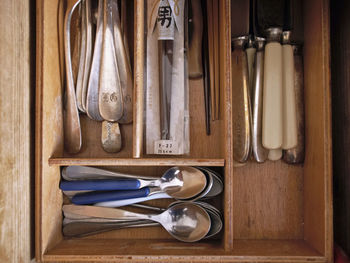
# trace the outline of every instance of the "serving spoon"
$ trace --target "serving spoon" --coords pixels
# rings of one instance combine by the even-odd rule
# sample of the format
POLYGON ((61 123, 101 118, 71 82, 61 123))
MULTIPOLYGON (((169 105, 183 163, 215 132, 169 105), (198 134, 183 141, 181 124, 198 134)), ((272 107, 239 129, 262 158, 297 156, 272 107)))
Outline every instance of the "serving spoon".
POLYGON ((209 231, 211 226, 211 220, 207 211, 200 206, 189 202, 177 204, 169 208, 161 214, 153 215, 149 215, 131 212, 125 210, 112 208, 89 206, 85 206, 67 205, 63 206, 63 211, 77 214, 85 216, 114 219, 129 219, 133 220, 142 219, 155 221, 162 225, 168 233, 178 240, 186 242, 195 242, 205 237, 209 231))

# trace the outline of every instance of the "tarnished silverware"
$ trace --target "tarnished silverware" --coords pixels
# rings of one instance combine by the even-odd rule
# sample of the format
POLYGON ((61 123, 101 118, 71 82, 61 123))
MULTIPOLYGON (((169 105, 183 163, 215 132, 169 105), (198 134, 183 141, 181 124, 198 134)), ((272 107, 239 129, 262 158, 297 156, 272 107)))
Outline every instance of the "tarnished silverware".
POLYGON ((263 87, 263 83, 264 61, 264 46, 265 40, 264 38, 256 37, 255 42, 256 47, 255 62, 253 81, 252 98, 252 150, 254 158, 257 162, 263 162, 267 159, 269 151, 263 147, 262 142, 262 109, 263 87))
POLYGON ((118 152, 121 150, 122 144, 121 132, 120 131, 119 124, 116 122, 112 123, 114 122, 103 121, 102 124, 102 128, 101 141, 103 149, 107 152, 112 153, 118 152))
POLYGON ((112 121, 118 121, 123 115, 123 101, 120 78, 116 56, 116 51, 114 39, 114 31, 112 5, 112 0, 104 0, 104 12, 103 33, 102 56, 101 60, 100 77, 99 102, 99 110, 101 115, 105 120, 112 121))
POLYGON ((303 68, 302 47, 299 45, 293 45, 294 57, 294 64, 295 70, 294 72, 295 76, 294 89, 295 87, 296 102, 297 108, 296 106, 297 122, 297 131, 298 139, 297 146, 291 149, 284 151, 283 160, 288 163, 293 164, 301 163, 304 161, 305 153, 304 147, 305 143, 305 126, 304 121, 305 123, 304 108, 304 93, 303 72, 303 68))
POLYGON ((68 152, 72 153, 76 153, 80 151, 82 142, 80 122, 75 93, 74 82, 72 68, 71 54, 70 37, 70 27, 72 14, 80 2, 80 0, 68 0, 67 3, 67 10, 65 15, 64 26, 64 36, 65 58, 67 80, 66 87, 66 93, 64 115, 64 136, 65 148, 68 152))
POLYGON ((251 134, 250 121, 250 101, 248 83, 248 71, 246 54, 243 49, 245 43, 248 37, 238 37, 233 40, 234 49, 232 53, 232 96, 233 100, 232 104, 233 128, 233 139, 234 149, 233 156, 235 160, 240 163, 246 162, 250 153, 251 134))
POLYGON ((94 51, 90 70, 90 74, 88 84, 87 94, 86 111, 87 115, 92 119, 98 121, 102 121, 103 119, 99 111, 99 102, 98 98, 99 94, 99 78, 100 74, 101 58, 103 38, 103 21, 104 17, 103 6, 103 0, 98 1, 97 19, 96 34, 94 46, 94 51))
MULTIPOLYGON (((111 3, 112 7, 113 25, 114 39, 115 51, 118 69, 123 102, 123 112, 122 117, 117 121, 120 123, 131 123, 133 116, 133 103, 132 105, 133 97, 133 84, 131 66, 127 49, 125 43, 127 43, 126 36, 123 35, 121 21, 119 13, 118 2, 117 0, 112 0, 111 3)), ((126 25, 123 26, 126 28, 126 25)))
POLYGON ((80 53, 78 70, 76 86, 76 95, 77 105, 78 109, 82 112, 85 112, 85 108, 83 106, 82 94, 83 90, 83 83, 85 66, 86 46, 86 18, 85 20, 86 12, 86 1, 82 0, 80 5, 81 7, 81 16, 80 18, 81 22, 80 24, 81 26, 79 30, 80 32, 80 53))

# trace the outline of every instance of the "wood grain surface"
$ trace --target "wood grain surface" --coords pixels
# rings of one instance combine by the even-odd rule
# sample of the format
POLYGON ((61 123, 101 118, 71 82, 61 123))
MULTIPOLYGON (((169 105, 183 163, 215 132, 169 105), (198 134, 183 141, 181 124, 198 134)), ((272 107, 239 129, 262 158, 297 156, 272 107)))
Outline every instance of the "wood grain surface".
MULTIPOLYGON (((332 262, 332 207, 331 182, 332 178, 330 112, 328 0, 308 0, 304 1, 305 41, 304 49, 305 69, 306 156, 304 165, 290 166, 280 161, 275 163, 269 162, 259 165, 250 162, 242 167, 234 167, 232 126, 233 100, 231 69, 231 32, 230 21, 231 0, 219 0, 219 31, 220 105, 221 119, 212 123, 213 132, 208 138, 205 133, 202 80, 190 81, 191 153, 181 158, 170 156, 164 158, 144 155, 142 149, 142 115, 135 117, 135 123, 124 128, 126 146, 119 154, 105 154, 99 144, 100 126, 82 117, 83 137, 83 149, 77 156, 63 152, 62 119, 62 85, 60 81, 60 60, 58 55, 61 47, 56 29, 60 17, 57 13, 59 0, 46 1, 37 0, 37 41, 37 67, 36 164, 36 259, 47 262, 104 262, 108 261, 119 262, 332 262), (224 173, 225 187, 223 196, 215 200, 221 205, 224 216, 224 231, 215 239, 206 240, 193 244, 186 244, 173 240, 163 229, 155 228, 117 231, 80 239, 65 239, 61 233, 62 215, 61 210, 64 199, 59 189, 60 166, 86 164, 111 167, 134 173, 140 172, 158 176, 166 166, 185 165, 222 166, 214 168, 224 173), (132 141, 138 136, 137 142, 132 141)), ((141 63, 142 28, 135 27, 135 64, 141 63)), ((136 92, 142 92, 143 77, 142 72, 143 63, 136 66, 136 92)), ((135 22, 141 22, 143 7, 135 4, 137 12, 135 22)), ((137 108, 142 106, 141 96, 134 102, 137 108)), ((137 0, 133 3, 146 3, 137 0)))
POLYGON ((31 209, 31 178, 33 155, 31 151, 31 129, 32 113, 30 105, 34 88, 30 72, 34 73, 35 65, 31 65, 32 57, 29 49, 33 47, 30 38, 30 5, 32 1, 16 1, 6 0, 1 2, 0 15, 0 68, 0 154, 0 262, 31 262, 31 218, 34 214, 31 209))

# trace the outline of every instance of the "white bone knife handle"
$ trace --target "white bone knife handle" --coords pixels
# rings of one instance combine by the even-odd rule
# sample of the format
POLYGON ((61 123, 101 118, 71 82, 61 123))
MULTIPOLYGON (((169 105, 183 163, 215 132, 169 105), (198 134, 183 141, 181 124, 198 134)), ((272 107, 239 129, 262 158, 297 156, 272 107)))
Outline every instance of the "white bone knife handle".
POLYGON ((263 112, 262 135, 262 142, 264 147, 268 149, 276 149, 281 148, 282 144, 283 136, 282 109, 282 46, 277 40, 283 31, 279 28, 273 28, 268 33, 268 42, 265 47, 264 68, 264 80, 263 103, 263 112))
POLYGON ((283 106, 283 138, 282 149, 291 149, 297 145, 297 130, 296 107, 296 101, 294 83, 294 58, 292 46, 289 43, 289 36, 290 31, 285 31, 287 32, 283 32, 283 43, 282 47, 283 53, 283 106))
POLYGON ((273 149, 269 151, 268 155, 268 159, 272 161, 277 161, 281 159, 283 154, 282 149, 273 149))

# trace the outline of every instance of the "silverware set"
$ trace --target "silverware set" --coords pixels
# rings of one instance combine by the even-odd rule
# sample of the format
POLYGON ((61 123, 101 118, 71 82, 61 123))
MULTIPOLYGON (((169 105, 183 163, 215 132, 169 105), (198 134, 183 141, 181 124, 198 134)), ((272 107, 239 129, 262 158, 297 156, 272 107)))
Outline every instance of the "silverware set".
POLYGON ((64 123, 65 133, 65 147, 68 152, 75 153, 80 152, 82 137, 79 116, 79 112, 84 113, 92 120, 102 122, 102 134, 101 141, 103 149, 108 152, 119 152, 122 146, 119 124, 126 124, 132 122, 132 88, 133 82, 127 39, 125 32, 126 26, 121 18, 125 12, 119 10, 127 8, 125 1, 121 1, 121 9, 117 0, 98 0, 97 8, 93 8, 91 0, 69 0, 65 18, 65 56, 67 81, 64 123), (71 39, 71 26, 72 14, 79 6, 79 12, 80 25, 77 29, 76 35, 81 38, 75 40, 81 42, 76 45, 81 49, 73 52, 79 52, 80 56, 73 56, 79 59, 75 80, 73 72, 70 43, 71 39))
POLYGON ((223 225, 222 216, 219 210, 210 204, 203 202, 174 202, 166 209, 149 206, 144 205, 142 208, 157 210, 158 214, 141 213, 137 213, 122 209, 111 208, 91 206, 87 206, 67 205, 63 206, 64 219, 63 224, 63 232, 66 237, 79 237, 114 230, 125 228, 144 227, 157 226, 161 225, 171 235, 178 240, 186 242, 193 242, 212 237, 220 232, 223 225))
POLYGON ((232 0, 231 10, 232 20, 232 27, 231 34, 233 38, 232 66, 233 112, 234 159, 238 163, 246 163, 251 155, 258 164, 268 159, 274 161, 281 159, 284 151, 287 156, 294 150, 294 157, 282 158, 288 163, 303 163, 304 141, 303 82, 302 56, 300 52, 294 52, 296 44, 299 50, 303 40, 302 34, 302 23, 300 23, 301 9, 300 0, 254 0, 248 1, 232 0), (298 158, 295 151, 298 147, 298 158))
MULTIPOLYGON (((62 180, 59 187, 70 200, 72 204, 63 207, 64 216, 63 231, 66 236, 73 237, 81 236, 118 229, 133 227, 155 226, 160 224, 168 226, 170 218, 167 212, 161 208, 148 206, 138 203, 156 199, 167 199, 172 198, 177 200, 170 205, 169 209, 179 206, 181 211, 189 209, 189 214, 180 213, 184 218, 180 227, 185 227, 187 221, 192 224, 194 219, 201 226, 196 227, 204 231, 202 235, 194 237, 191 233, 185 233, 186 237, 170 232, 177 239, 188 242, 193 242, 203 238, 208 238, 218 233, 222 227, 221 213, 214 207, 202 201, 219 195, 223 190, 223 183, 220 176, 215 172, 205 167, 173 167, 169 169, 160 177, 148 177, 121 173, 92 167, 78 166, 69 166, 62 169, 62 180), (130 206, 166 213, 153 216, 140 214, 131 216, 123 210, 109 210, 113 207, 130 206), (102 215, 109 212, 118 214, 111 218, 102 215), (204 225, 210 225, 206 228, 202 229, 204 225), (167 214, 166 220, 161 219, 167 214), (192 218, 191 222, 188 217, 192 218)), ((198 229, 194 230, 197 234, 198 229)))

